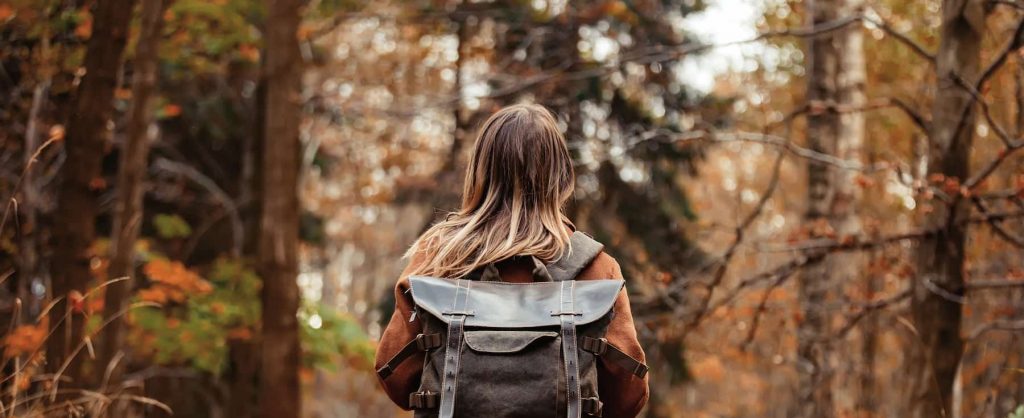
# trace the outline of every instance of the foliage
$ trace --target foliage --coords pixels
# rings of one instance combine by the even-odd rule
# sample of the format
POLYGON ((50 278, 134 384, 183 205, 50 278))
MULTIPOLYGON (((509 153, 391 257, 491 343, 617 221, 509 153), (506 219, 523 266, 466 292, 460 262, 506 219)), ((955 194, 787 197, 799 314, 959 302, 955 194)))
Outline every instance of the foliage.
POLYGON ((207 281, 177 262, 156 259, 146 264, 144 271, 152 283, 149 287, 139 291, 136 297, 140 300, 167 304, 159 308, 144 308, 130 313, 133 340, 139 351, 153 357, 158 364, 190 364, 197 369, 216 374, 222 372, 226 359, 228 338, 250 339, 259 319, 259 278, 236 260, 221 258, 211 268, 207 281))
POLYGON ((362 370, 372 370, 375 345, 368 337, 356 319, 350 315, 340 313, 334 308, 318 304, 307 304, 300 313, 303 350, 303 362, 306 367, 334 371, 338 369, 339 357, 353 369, 362 370))
POLYGON ((158 236, 165 239, 176 238, 182 238, 191 235, 192 231, 188 223, 178 215, 174 214, 158 214, 153 217, 153 223, 157 231, 158 236))

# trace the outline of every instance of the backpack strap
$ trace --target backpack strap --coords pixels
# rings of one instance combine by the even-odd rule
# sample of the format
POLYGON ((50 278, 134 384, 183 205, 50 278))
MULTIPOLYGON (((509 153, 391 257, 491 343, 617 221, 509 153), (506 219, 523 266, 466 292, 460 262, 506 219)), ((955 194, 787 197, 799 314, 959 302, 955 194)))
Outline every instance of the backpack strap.
POLYGON ((548 265, 547 269, 551 277, 555 281, 560 281, 573 280, 583 269, 589 265, 592 260, 600 254, 604 247, 601 243, 595 240, 583 232, 578 231, 574 231, 570 238, 570 249, 560 259, 548 265))
POLYGON ((589 352, 630 372, 635 376, 642 379, 648 373, 648 366, 641 362, 633 358, 614 345, 608 342, 606 338, 595 338, 584 336, 581 342, 581 348, 585 351, 589 352))
POLYGON ((474 314, 468 310, 469 295, 473 281, 459 279, 455 281, 457 287, 451 309, 441 313, 449 317, 442 382, 441 395, 438 418, 453 418, 455 413, 454 405, 456 392, 458 385, 457 379, 460 368, 460 363, 466 317, 474 314))
POLYGON ((387 379, 394 371, 400 365, 415 354, 419 352, 425 352, 437 348, 441 346, 441 335, 437 333, 431 334, 424 334, 420 333, 406 345, 380 368, 376 371, 381 380, 387 379))

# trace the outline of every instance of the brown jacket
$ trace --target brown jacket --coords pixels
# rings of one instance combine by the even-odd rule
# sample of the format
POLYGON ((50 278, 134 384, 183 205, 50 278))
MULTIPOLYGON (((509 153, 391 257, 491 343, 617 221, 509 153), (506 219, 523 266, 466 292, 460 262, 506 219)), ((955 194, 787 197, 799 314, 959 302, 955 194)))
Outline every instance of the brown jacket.
MULTIPOLYGON (((613 365, 608 366, 599 361, 599 396, 603 404, 603 418, 634 418, 647 403, 649 392, 647 378, 639 379, 627 371, 613 365)), ((410 322, 413 304, 406 291, 409 287, 408 274, 422 260, 414 257, 401 276, 395 288, 396 308, 392 317, 380 340, 376 354, 376 368, 379 368, 421 332, 422 325, 418 319, 410 322)), ((645 355, 637 339, 627 293, 623 289, 613 307, 615 313, 606 335, 609 342, 634 358, 645 362, 645 355)), ((405 362, 390 376, 382 381, 385 391, 394 402, 404 409, 409 409, 408 395, 418 389, 424 356, 420 353, 405 362)), ((620 267, 614 258, 602 252, 578 275, 577 280, 623 279, 620 267)), ((532 265, 528 258, 507 260, 497 264, 502 281, 521 283, 532 281, 532 265)))

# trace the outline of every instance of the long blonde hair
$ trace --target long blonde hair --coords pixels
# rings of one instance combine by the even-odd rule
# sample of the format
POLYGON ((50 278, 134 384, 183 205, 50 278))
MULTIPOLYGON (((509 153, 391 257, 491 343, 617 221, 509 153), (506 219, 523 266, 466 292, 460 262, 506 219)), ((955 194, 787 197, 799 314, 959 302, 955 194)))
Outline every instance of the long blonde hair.
POLYGON ((461 208, 427 230, 406 253, 406 257, 421 257, 423 261, 413 268, 411 274, 441 277, 461 277, 484 265, 520 255, 534 256, 546 263, 555 260, 568 250, 570 234, 566 226, 571 224, 562 209, 573 194, 575 175, 570 155, 554 116, 544 107, 532 104, 519 104, 506 107, 493 114, 480 128, 465 176, 461 208))

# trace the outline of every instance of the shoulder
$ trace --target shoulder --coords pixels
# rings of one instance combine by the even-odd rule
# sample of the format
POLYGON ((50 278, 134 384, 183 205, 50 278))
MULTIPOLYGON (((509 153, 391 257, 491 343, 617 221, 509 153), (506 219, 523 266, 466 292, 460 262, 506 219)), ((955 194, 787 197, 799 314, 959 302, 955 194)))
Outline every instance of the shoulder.
POLYGON ((623 279, 620 266, 616 259, 603 250, 580 272, 576 280, 623 279))
POLYGON ((408 258, 409 262, 403 271, 400 275, 395 287, 397 292, 403 292, 409 288, 409 283, 408 279, 410 275, 420 267, 426 260, 426 255, 419 251, 414 251, 408 258))

